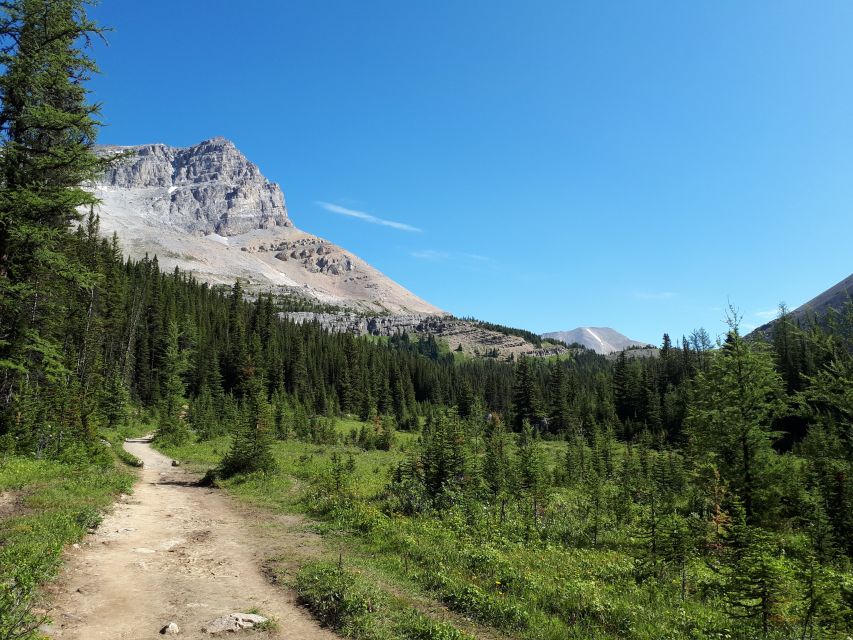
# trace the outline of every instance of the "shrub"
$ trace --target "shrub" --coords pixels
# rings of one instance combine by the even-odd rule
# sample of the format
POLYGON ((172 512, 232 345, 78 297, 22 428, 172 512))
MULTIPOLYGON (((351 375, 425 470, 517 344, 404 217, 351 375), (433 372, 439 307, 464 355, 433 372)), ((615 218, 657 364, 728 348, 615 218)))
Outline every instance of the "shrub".
POLYGON ((473 636, 465 633, 446 623, 436 621, 416 611, 410 611, 398 622, 396 630, 402 638, 409 640, 473 640, 473 636))
POLYGON ((9 579, 0 581, 0 639, 5 640, 28 640, 37 638, 36 631, 45 619, 34 614, 34 598, 36 591, 36 586, 34 582, 21 580, 17 575, 9 579))
POLYGON ((321 623, 343 634, 358 638, 368 635, 371 625, 370 614, 374 612, 381 598, 380 594, 366 584, 358 575, 348 571, 338 564, 323 562, 315 562, 305 566, 298 574, 296 588, 300 602, 306 606, 321 623))

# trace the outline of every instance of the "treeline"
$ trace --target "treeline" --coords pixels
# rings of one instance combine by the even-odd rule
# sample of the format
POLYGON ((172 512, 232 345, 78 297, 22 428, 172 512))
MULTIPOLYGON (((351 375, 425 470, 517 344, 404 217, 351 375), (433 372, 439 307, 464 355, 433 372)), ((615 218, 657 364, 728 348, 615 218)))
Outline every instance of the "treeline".
POLYGON ((91 286, 82 292, 67 283, 54 283, 41 294, 41 304, 62 309, 48 322, 38 324, 44 343, 55 345, 55 356, 47 360, 43 351, 6 372, 7 401, 3 429, 20 451, 52 452, 93 439, 99 426, 111 427, 121 422, 132 402, 157 411, 164 423, 182 425, 181 432, 207 437, 227 432, 238 419, 241 404, 250 390, 259 389, 270 404, 277 434, 316 416, 356 415, 366 421, 376 415, 393 417, 397 429, 418 429, 419 417, 431 406, 456 406, 466 416, 478 405, 496 413, 532 418, 554 435, 564 432, 572 417, 590 424, 612 418, 607 361, 591 352, 550 366, 525 358, 517 365, 485 358, 456 364, 451 354, 442 355, 433 338, 414 340, 405 334, 391 338, 387 344, 345 334, 328 333, 315 323, 300 324, 279 320, 279 301, 267 294, 248 301, 238 283, 227 293, 200 283, 180 271, 162 274, 156 257, 139 261, 124 261, 116 238, 109 241, 99 237, 97 216, 93 215, 65 239, 63 249, 87 275, 91 286), (545 407, 552 406, 553 421, 546 423, 545 407))

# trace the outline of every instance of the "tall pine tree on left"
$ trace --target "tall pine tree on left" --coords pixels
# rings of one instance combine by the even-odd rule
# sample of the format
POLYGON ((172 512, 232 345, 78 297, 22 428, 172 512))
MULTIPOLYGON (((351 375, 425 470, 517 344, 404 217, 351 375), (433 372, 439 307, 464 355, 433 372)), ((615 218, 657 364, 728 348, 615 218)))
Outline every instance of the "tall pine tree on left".
POLYGON ((82 186, 102 171, 104 163, 93 151, 98 125, 98 106, 88 101, 87 79, 98 69, 87 53, 93 38, 102 36, 102 29, 88 18, 86 0, 10 0, 0 3, 0 231, 0 434, 11 434, 16 450, 48 455, 71 445, 84 445, 95 437, 90 415, 95 401, 89 397, 98 386, 91 379, 99 373, 91 355, 92 310, 99 278, 78 249, 82 230, 76 234, 71 224, 81 219, 81 211, 91 210, 98 200, 82 186), (73 332, 69 323, 80 321, 73 332))

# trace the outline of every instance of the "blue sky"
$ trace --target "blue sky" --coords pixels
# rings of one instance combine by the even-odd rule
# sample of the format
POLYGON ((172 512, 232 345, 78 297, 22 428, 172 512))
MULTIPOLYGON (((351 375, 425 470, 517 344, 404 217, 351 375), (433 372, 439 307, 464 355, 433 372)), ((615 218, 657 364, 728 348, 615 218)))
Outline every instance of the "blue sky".
POLYGON ((605 324, 639 340, 658 342, 664 330, 677 337, 700 325, 717 335, 729 300, 741 310, 744 326, 762 324, 781 300, 795 307, 850 274, 853 259, 853 4, 842 2, 613 2, 434 0, 427 2, 148 0, 143 3, 105 0, 93 15, 115 30, 95 53, 103 73, 91 83, 95 99, 103 103, 102 142, 120 144, 161 142, 183 147, 217 135, 229 137, 270 179, 282 185, 296 225, 350 249, 423 298, 451 312, 541 331, 605 324))

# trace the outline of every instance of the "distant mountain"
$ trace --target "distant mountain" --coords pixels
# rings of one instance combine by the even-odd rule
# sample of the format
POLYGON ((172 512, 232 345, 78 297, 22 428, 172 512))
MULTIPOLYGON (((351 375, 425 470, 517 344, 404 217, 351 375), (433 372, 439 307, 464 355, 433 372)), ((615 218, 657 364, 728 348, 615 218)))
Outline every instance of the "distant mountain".
POLYGON ((646 343, 633 340, 609 327, 580 327, 572 330, 552 332, 542 334, 542 338, 560 340, 568 344, 577 343, 597 352, 605 355, 610 353, 624 350, 633 347, 645 347, 646 343))
POLYGON ((272 182, 227 139, 214 138, 183 149, 160 144, 125 147, 108 146, 99 148, 102 155, 127 154, 91 187, 102 202, 99 208, 102 232, 109 236, 115 231, 126 253, 137 259, 156 254, 162 269, 169 272, 176 266, 209 283, 229 285, 241 278, 248 291, 288 292, 329 304, 371 313, 412 313, 444 315, 440 309, 422 300, 350 252, 327 241, 297 229, 289 217, 281 188, 272 182))
MULTIPOLYGON (((813 319, 820 323, 830 310, 841 311, 846 302, 853 298, 853 273, 844 279, 791 312, 792 319, 806 322, 813 319)), ((768 334, 775 320, 756 328, 750 335, 768 334)))

